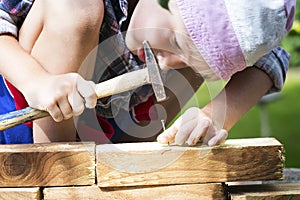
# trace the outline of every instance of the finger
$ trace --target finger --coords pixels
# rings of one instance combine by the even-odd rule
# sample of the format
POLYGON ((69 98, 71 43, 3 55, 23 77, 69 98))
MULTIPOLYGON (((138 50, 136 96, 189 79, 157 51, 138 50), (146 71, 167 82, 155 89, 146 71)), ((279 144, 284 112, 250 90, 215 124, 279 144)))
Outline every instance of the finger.
POLYGON ((221 129, 215 136, 208 141, 208 145, 211 146, 215 146, 221 144, 221 142, 225 140, 227 138, 228 134, 228 133, 225 129, 221 129))
POLYGON ((79 116, 84 110, 84 100, 81 95, 77 92, 77 89, 75 92, 68 96, 68 99, 71 106, 72 110, 74 116, 79 116))
POLYGON ((175 144, 179 145, 183 145, 189 137, 191 133, 195 128, 197 125, 197 121, 199 120, 195 119, 193 120, 192 120, 188 122, 181 125, 178 129, 177 133, 175 137, 175 144))
POLYGON ((157 137, 158 142, 163 144, 172 143, 173 143, 176 135, 178 131, 178 129, 185 120, 186 122, 186 118, 183 116, 186 114, 183 114, 167 129, 161 134, 157 137))
POLYGON ((45 109, 50 115, 53 119, 53 120, 57 122, 61 122, 63 120, 63 116, 60 109, 57 104, 52 104, 54 105, 48 106, 49 107, 45 109))
POLYGON ((205 137, 206 134, 208 130, 211 123, 209 122, 211 121, 204 119, 206 120, 202 120, 199 122, 198 123, 195 128, 190 135, 187 141, 188 145, 193 146, 191 145, 196 145, 199 140, 204 137, 205 137))
POLYGON ((67 97, 61 97, 63 98, 59 98, 57 102, 59 108, 63 117, 64 120, 69 119, 73 116, 72 111, 72 109, 67 97))
POLYGON ((178 130, 176 126, 174 125, 171 126, 171 127, 167 129, 161 134, 157 137, 157 141, 162 144, 164 144, 173 143, 174 141, 175 136, 178 130))
POLYGON ((94 82, 90 81, 86 82, 85 80, 80 80, 78 84, 78 90, 81 96, 84 98, 85 102, 85 106, 88 108, 94 108, 96 106, 97 100, 97 96, 95 92, 95 86, 96 86, 94 82))
POLYGON ((158 142, 163 144, 172 143, 174 142, 176 136, 179 129, 182 125, 183 124, 187 123, 192 120, 198 117, 198 113, 199 109, 197 108, 190 108, 182 115, 165 131, 157 137, 158 142))

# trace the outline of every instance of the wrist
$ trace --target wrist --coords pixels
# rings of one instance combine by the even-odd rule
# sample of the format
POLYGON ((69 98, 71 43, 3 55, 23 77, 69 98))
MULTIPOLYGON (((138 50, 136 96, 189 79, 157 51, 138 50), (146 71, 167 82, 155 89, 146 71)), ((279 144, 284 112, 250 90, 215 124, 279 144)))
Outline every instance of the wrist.
POLYGON ((26 98, 26 96, 31 94, 32 93, 39 92, 35 90, 37 87, 41 87, 43 86, 43 82, 47 82, 47 81, 51 75, 50 73, 41 70, 41 71, 36 72, 32 73, 33 72, 26 74, 28 75, 23 76, 23 78, 18 80, 19 81, 15 81, 16 83, 16 87, 26 98))
POLYGON ((202 108, 203 113, 209 118, 211 119, 214 129, 217 130, 225 129, 225 130, 229 131, 231 127, 230 125, 230 121, 228 121, 227 116, 227 109, 225 104, 223 103, 217 102, 217 100, 213 100, 213 101, 206 105, 202 108))

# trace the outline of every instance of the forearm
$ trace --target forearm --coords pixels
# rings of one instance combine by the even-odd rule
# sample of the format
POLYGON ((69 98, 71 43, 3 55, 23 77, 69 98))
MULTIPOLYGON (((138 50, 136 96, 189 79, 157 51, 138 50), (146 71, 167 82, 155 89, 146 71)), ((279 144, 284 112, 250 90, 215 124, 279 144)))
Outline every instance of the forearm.
POLYGON ((266 73, 259 69, 255 67, 249 67, 233 76, 226 86, 216 98, 212 100, 209 104, 204 107, 203 110, 207 115, 212 116, 212 120, 218 128, 223 128, 229 131, 245 113, 258 102, 261 98, 272 86, 272 82, 270 78, 266 73))
POLYGON ((30 55, 20 46, 18 42, 13 36, 5 35, 0 35, 0 74, 1 74, 19 89, 21 90, 26 87, 26 83, 28 83, 34 79, 46 77, 48 74, 34 58, 30 55))

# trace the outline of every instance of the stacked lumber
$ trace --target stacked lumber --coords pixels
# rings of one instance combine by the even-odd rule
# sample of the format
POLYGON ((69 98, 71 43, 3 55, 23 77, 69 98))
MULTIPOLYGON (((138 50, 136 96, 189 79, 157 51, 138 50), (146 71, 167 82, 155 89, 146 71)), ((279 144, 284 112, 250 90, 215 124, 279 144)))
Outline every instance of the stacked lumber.
MULTIPOLYGON (((253 139, 232 139, 217 147, 199 146, 194 147, 164 146, 154 142, 146 143, 114 144, 95 145, 94 143, 63 143, 20 145, 4 145, 0 146, 0 195, 0 199, 114 199, 118 200, 145 199, 228 199, 246 199, 258 197, 261 192, 260 187, 254 185, 248 186, 241 185, 229 186, 224 183, 231 182, 283 180, 284 156, 284 149, 282 144, 273 138, 255 138, 253 139)), ((290 197, 286 195, 299 195, 300 185, 296 183, 292 185, 278 184, 264 185, 265 196, 290 197)))

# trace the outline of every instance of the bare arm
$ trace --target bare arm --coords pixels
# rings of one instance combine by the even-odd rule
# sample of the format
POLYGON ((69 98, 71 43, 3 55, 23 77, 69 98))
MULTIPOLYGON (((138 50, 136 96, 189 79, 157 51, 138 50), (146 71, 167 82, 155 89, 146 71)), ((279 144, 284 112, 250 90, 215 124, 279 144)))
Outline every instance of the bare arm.
POLYGON ((272 86, 272 82, 270 78, 266 73, 259 69, 255 67, 250 67, 234 75, 228 83, 223 91, 213 100, 207 105, 203 108, 203 112, 209 116, 212 114, 218 115, 219 110, 226 110, 225 119, 223 126, 219 127, 228 130, 230 130, 249 109, 252 108, 271 87, 272 86), (225 96, 226 102, 224 102, 223 94, 225 96))
POLYGON ((45 78, 49 75, 39 63, 20 46, 18 42, 13 36, 7 35, 1 35, 0 38, 0 74, 4 75, 6 79, 7 79, 16 87, 22 91, 26 88, 26 83, 30 83, 33 80, 40 78, 45 78))
POLYGON ((189 145, 195 145, 200 140, 212 146, 219 144, 228 137, 228 132, 245 113, 258 102, 261 97, 271 88, 272 82, 268 75, 261 70, 255 67, 249 67, 233 76, 226 86, 216 98, 215 98, 202 109, 196 108, 190 108, 181 116, 175 121, 173 125, 158 137, 158 141, 162 143, 173 143, 181 145, 186 142, 189 145))
POLYGON ((14 5, 6 6, 0 10, 0 73, 16 87, 24 96, 31 107, 48 111, 54 121, 50 117, 34 121, 33 126, 34 142, 62 141, 71 141, 75 140, 75 127, 71 116, 82 114, 84 107, 93 108, 96 104, 96 95, 94 90, 95 84, 85 80, 77 73, 81 73, 87 77, 93 72, 94 58, 94 53, 89 57, 90 61, 86 59, 90 53, 98 44, 100 26, 102 22, 103 12, 103 2, 94 0, 78 1, 71 4, 66 0, 62 0, 59 5, 49 1, 36 1, 31 5, 29 1, 30 11, 26 13, 11 14, 11 10, 15 10, 14 5), (18 26, 22 24, 21 28, 18 26))
MULTIPOLYGON (((56 121, 60 121, 71 117, 72 113, 77 114, 81 113, 85 105, 73 105, 73 102, 70 102, 72 108, 67 108, 63 110, 66 104, 66 96, 70 100, 74 96, 87 98, 88 100, 90 94, 86 95, 78 92, 78 85, 85 84, 83 79, 77 74, 73 73, 58 75, 54 75, 49 73, 30 55, 20 46, 18 41, 13 36, 5 35, 0 35, 0 73, 23 93, 30 106, 43 110, 47 110, 56 121)), ((91 105, 90 107, 94 107, 96 98, 94 95, 91 105)), ((92 88, 91 91, 86 93, 93 93, 92 88)))

